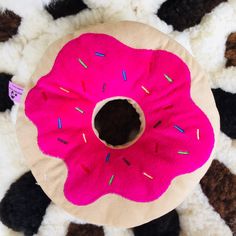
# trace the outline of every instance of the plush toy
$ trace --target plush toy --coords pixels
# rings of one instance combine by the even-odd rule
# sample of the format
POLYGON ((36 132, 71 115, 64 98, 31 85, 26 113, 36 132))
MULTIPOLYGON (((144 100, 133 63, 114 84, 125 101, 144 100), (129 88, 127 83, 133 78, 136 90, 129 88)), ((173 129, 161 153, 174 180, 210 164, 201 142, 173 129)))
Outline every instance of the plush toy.
MULTIPOLYGON (((165 215, 147 223, 131 229, 130 234, 127 234, 127 230, 115 230, 109 234, 109 227, 100 227, 88 224, 79 224, 71 223, 66 232, 62 233, 66 225, 62 226, 63 230, 54 231, 63 222, 59 219, 67 213, 57 212, 57 208, 45 194, 45 186, 35 174, 37 181, 30 171, 24 174, 10 186, 10 181, 14 182, 16 177, 12 178, 14 168, 6 165, 6 161, 10 160, 12 151, 14 157, 15 152, 14 148, 18 148, 14 140, 13 130, 8 123, 8 110, 6 113, 2 113, 0 119, 1 154, 2 161, 0 175, 1 180, 9 178, 7 185, 4 180, 1 189, 9 189, 1 200, 0 207, 0 216, 2 223, 17 231, 22 232, 26 235, 57 235, 60 231, 60 235, 74 236, 79 235, 104 235, 108 236, 119 235, 179 235, 180 230, 178 216, 175 210, 171 211, 165 215), (11 144, 12 149, 5 148, 3 140, 11 144), (3 154, 10 150, 9 155, 3 154), (51 218, 47 219, 51 213, 51 218), (44 191, 40 188, 43 187, 44 191)), ((181 221, 181 227, 184 234, 191 235, 207 234, 212 235, 230 235, 230 231, 228 231, 226 225, 223 226, 224 234, 222 230, 222 218, 230 228, 232 232, 235 232, 235 224, 233 220, 235 217, 235 209, 233 206, 236 198, 234 189, 235 177, 227 167, 233 168, 232 158, 233 152, 233 146, 229 148, 229 139, 221 137, 220 146, 224 146, 225 149, 220 156, 218 150, 217 159, 213 161, 210 169, 200 183, 204 194, 197 187, 191 197, 185 201, 185 203, 178 207, 178 211, 181 221), (220 214, 221 218, 214 212, 213 208, 220 214), (224 165, 217 160, 223 161, 224 165), (205 200, 209 198, 209 203, 205 200)), ((117 100, 113 99, 103 103, 98 104, 97 109, 94 113, 91 133, 93 131, 98 141, 109 147, 124 145, 124 139, 127 143, 134 141, 130 147, 138 143, 139 139, 143 137, 144 132, 140 134, 142 121, 142 117, 146 117, 141 105, 146 101, 137 102, 119 97, 117 100), (119 125, 127 128, 126 132, 121 132, 119 125), (126 124, 126 120, 133 120, 132 124, 126 124), (109 129, 116 126, 118 129, 109 129)), ((198 24, 205 13, 210 11, 222 1, 198 1, 198 7, 192 7, 190 2, 186 1, 166 1, 162 6, 158 12, 158 16, 168 23, 173 25, 175 29, 182 30, 194 24, 198 24)), ((233 111, 235 98, 235 94, 226 92, 221 89, 214 89, 213 92, 221 117, 221 130, 234 139, 235 133, 234 119, 235 115, 233 111)), ((46 9, 56 19, 68 15, 74 14, 87 7, 82 1, 66 0, 51 3, 46 9), (68 5, 65 8, 63 4, 68 5)), ((5 73, 0 75, 0 84, 1 96, 0 102, 1 112, 12 108, 13 103, 8 95, 8 84, 12 76, 5 73)), ((9 27, 15 28, 19 26, 21 18, 11 12, 5 23, 0 28, 0 41, 6 41, 8 38, 17 33, 17 30, 9 31, 9 27), (9 20, 15 18, 15 23, 8 25, 9 20), (8 27, 2 36, 2 29, 8 27)), ((109 32, 104 32, 106 36, 110 36, 123 45, 137 49, 135 46, 121 38, 117 35, 113 35, 109 32)), ((35 83, 29 84, 29 89, 33 88, 31 93, 41 87, 36 85, 39 80, 44 80, 43 76, 47 74, 47 70, 44 74, 33 77, 35 83)), ((11 71, 14 75, 14 66, 17 61, 12 59, 13 54, 9 51, 9 57, 3 58, 8 62, 10 57, 13 65, 7 69, 1 66, 1 71, 11 71)), ((75 135, 77 140, 84 141, 80 144, 90 144, 87 133, 83 132, 75 135)), ((123 82, 130 82, 132 77, 122 68, 119 74, 123 82)), ((141 47, 144 51, 152 49, 157 55, 156 51, 167 50, 167 48, 159 48, 152 42, 147 42, 154 47, 149 48, 145 45, 141 47)), ((106 187, 113 187, 117 180, 117 175, 111 174, 108 179, 106 187)), ((30 40, 31 34, 25 35, 24 29, 25 23, 24 14, 20 13, 23 18, 23 26, 20 30, 20 37, 30 40)), ((193 68, 186 62, 185 57, 177 51, 170 52, 181 59, 191 72, 193 68)), ((57 116, 56 123, 56 131, 64 129, 64 121, 61 117, 57 116)), ((157 120, 152 127, 158 132, 163 131, 163 120, 157 120)), ((91 64, 85 61, 86 55, 76 62, 84 69, 84 65, 91 69, 91 64)), ((114 157, 111 152, 106 152, 102 159, 108 160, 109 168, 114 157)), ((153 95, 148 87, 142 84, 141 90, 145 99, 147 95, 153 95)), ((80 36, 92 33, 97 35, 102 32, 86 32, 86 30, 72 36, 72 37, 79 40, 80 36)), ((166 74, 165 80, 172 86, 177 84, 173 77, 166 74)), ((129 167, 135 163, 126 158, 122 158, 120 162, 129 167)), ((105 82, 98 88, 104 93, 110 91, 105 82)), ((141 171, 143 177, 148 178, 145 180, 153 180, 151 173, 141 171)), ((13 233, 8 235, 0 223, 0 236, 16 235, 13 233)), ((107 55, 96 50, 97 54, 97 59, 106 59, 107 55)), ((68 95, 65 90, 72 92, 60 85, 62 94, 65 100, 68 95)), ((232 52, 233 45, 229 45, 227 58, 234 56, 232 52)), ((202 138, 202 131, 197 129, 195 135, 197 140, 202 138)), ((199 39, 199 35, 195 35, 195 39, 190 41, 193 45, 197 45, 199 39)), ((143 212, 137 210, 138 218, 144 221, 143 212)), ((63 48, 72 38, 64 41, 58 48, 63 48)), ((93 203, 77 203, 79 207, 91 205, 93 203)), ((86 89, 86 83, 81 82, 82 94, 86 89)), ((173 128, 181 134, 181 130, 186 131, 180 126, 173 128)), ((101 213, 95 208, 91 214, 97 215, 101 213)), ((77 105, 77 115, 82 114, 79 105, 77 105)), ((1 48, 6 48, 11 49, 9 42, 1 48)), ((45 62, 41 61, 39 66, 47 63, 48 58, 46 56, 45 62)), ((16 171, 15 176, 18 176, 25 171, 16 171)), ((161 205, 160 199, 165 193, 161 193, 157 199, 161 205)), ((12 42, 14 45, 22 41, 18 39, 12 42)), ((53 60, 49 57, 49 63, 53 68, 53 60)), ((60 144, 69 145, 63 143, 64 139, 57 140, 60 144)), ((87 174, 89 168, 83 167, 83 171, 87 174)), ((64 182, 60 184, 64 187, 66 182, 66 176, 64 176, 64 182)), ((186 189, 190 186, 194 186, 198 180, 192 182, 186 189)), ((57 161, 63 160, 60 152, 57 161)), ((32 157, 27 156, 29 164, 32 157)), ((132 3, 132 7, 135 8, 137 3, 132 3)), ((47 99, 47 95, 45 93, 42 98, 47 99)), ((188 156, 190 152, 180 154, 188 156)), ((47 158, 55 158, 54 156, 48 155, 47 158)), ((135 13, 140 14, 138 7, 135 13)), ((37 145, 41 152, 44 149, 37 145)), ((14 115, 16 108, 14 107, 12 114, 14 115)), ((80 178, 81 181, 75 183, 79 184, 84 181, 80 178)), ((143 63, 144 67, 148 62, 148 60, 143 63)), ((205 21, 209 23, 210 16, 205 21)), ((63 25, 63 19, 58 26, 63 25)), ((199 63, 203 57, 198 57, 199 63)), ((51 90, 46 92, 51 96, 51 90)), ((197 101, 196 107, 201 107, 197 101)), ((48 180, 48 175, 42 177, 48 180)), ((114 193, 118 196, 123 196, 119 193, 114 193)), ((101 198, 108 193, 104 192, 101 198)), ((38 37, 33 33, 34 39, 38 37)), ((227 71, 233 70, 231 66, 227 71)), ((63 174, 67 173, 67 169, 65 169, 63 174)), ((209 115, 204 110, 205 116, 209 115)), ((204 32, 203 28, 204 24, 200 28, 204 32)), ((35 124, 35 128, 41 126, 35 124)), ((155 151, 159 151, 155 145, 155 151)), ((68 200, 67 196, 65 193, 65 199, 68 200)), ((135 35, 131 30, 129 33, 135 35)), ((75 218, 70 220, 76 222, 75 218)), ((213 17, 217 15, 215 11, 213 17)), ((65 68, 60 68, 61 72, 65 68)), ((123 172, 121 176, 126 176, 123 172)), ((49 184, 53 181, 49 179, 49 184)), ((196 48, 194 53, 197 55, 196 48)), ((45 32, 48 32, 45 26, 45 32)), ((137 68, 142 67, 139 64, 137 68)), ((50 149, 45 151, 49 153, 50 149)), ((120 168, 114 166, 111 168, 120 168)), ((89 5, 93 8, 93 4, 89 5)), ((92 80, 89 76, 88 80, 92 80)), ((163 95, 165 91, 161 91, 163 95)), ((42 138, 46 137, 42 134, 42 138)), ((206 162, 202 167, 206 166, 206 162)), ((228 90, 233 91, 233 88, 228 90)), ((217 23, 217 16, 215 19, 217 23)))
POLYGON ((209 86, 205 83, 204 74, 194 60, 181 46, 153 28, 141 24, 129 22, 99 25, 91 27, 67 36, 53 44, 46 52, 33 76, 32 81, 38 81, 35 85, 31 84, 25 92, 24 102, 20 109, 17 124, 17 131, 20 144, 30 167, 39 184, 50 198, 57 204, 73 215, 92 223, 127 228, 142 224, 168 213, 180 204, 204 174, 211 163, 213 150, 218 135, 219 127, 218 115, 209 86), (146 35, 139 39, 140 32, 146 35), (94 208, 98 213, 94 215, 94 208))

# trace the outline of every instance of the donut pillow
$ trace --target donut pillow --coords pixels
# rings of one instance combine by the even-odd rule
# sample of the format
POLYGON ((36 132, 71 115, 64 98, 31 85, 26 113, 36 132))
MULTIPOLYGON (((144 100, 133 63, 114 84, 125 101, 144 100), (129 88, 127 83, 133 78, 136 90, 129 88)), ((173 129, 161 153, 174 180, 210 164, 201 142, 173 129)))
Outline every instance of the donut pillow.
POLYGON ((196 185, 207 170, 212 160, 219 131, 219 118, 205 74, 190 54, 176 42, 160 32, 146 25, 130 22, 120 22, 111 24, 103 24, 84 29, 60 39, 49 47, 32 77, 32 83, 27 88, 18 114, 17 131, 20 144, 33 174, 47 195, 57 204, 70 213, 91 223, 127 228, 145 223, 170 211, 180 204, 196 185))

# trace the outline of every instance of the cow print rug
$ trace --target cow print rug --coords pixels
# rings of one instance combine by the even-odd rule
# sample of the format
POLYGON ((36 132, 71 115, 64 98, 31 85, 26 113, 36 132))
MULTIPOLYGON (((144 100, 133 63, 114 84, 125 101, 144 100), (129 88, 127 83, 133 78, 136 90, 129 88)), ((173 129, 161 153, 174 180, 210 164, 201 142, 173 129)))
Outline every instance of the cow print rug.
POLYGON ((12 0, 0 0, 0 236, 15 236, 19 235, 32 236, 164 236, 225 236, 236 235, 236 71, 236 0, 108 0, 12 0), (169 35, 190 51, 209 76, 209 80, 220 116, 221 126, 221 133, 214 160, 210 168, 199 184, 188 198, 176 209, 161 217, 143 225, 129 229, 122 229, 92 225, 75 218, 53 204, 43 192, 26 165, 25 161, 16 139, 15 127, 17 108, 8 96, 8 87, 9 81, 26 85, 30 80, 31 75, 48 45, 57 39, 82 27, 96 23, 120 21, 121 20, 131 20, 146 23, 169 35))

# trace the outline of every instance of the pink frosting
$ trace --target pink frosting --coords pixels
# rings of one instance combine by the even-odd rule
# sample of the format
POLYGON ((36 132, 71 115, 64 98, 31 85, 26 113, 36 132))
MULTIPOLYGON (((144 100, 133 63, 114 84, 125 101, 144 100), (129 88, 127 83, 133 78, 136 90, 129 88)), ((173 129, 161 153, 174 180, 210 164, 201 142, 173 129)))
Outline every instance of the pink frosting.
POLYGON ((67 43, 58 54, 52 69, 48 74, 39 79, 35 87, 30 90, 25 102, 25 111, 27 116, 36 126, 38 130, 38 145, 42 152, 53 157, 62 159, 67 166, 68 174, 64 187, 65 197, 75 205, 86 205, 109 193, 116 194, 128 199, 139 202, 146 202, 154 200, 162 195, 176 176, 191 172, 202 166, 210 157, 214 144, 214 135, 212 127, 207 117, 193 101, 190 95, 190 72, 186 64, 178 57, 172 53, 162 50, 151 50, 130 48, 112 37, 104 34, 87 33, 67 43), (130 147, 123 149, 111 149, 98 139, 92 128, 92 114, 95 106, 99 101, 115 96, 122 96, 130 98, 137 102, 144 112, 146 123, 145 131, 139 139, 130 147), (127 80, 125 80, 121 72, 125 71, 127 80), (79 107, 83 112, 78 111, 74 107, 79 107), (142 86, 148 90, 150 94, 143 90, 142 86), (154 128, 154 126, 158 121, 162 122, 154 128), (109 160, 105 160, 109 154, 109 160))

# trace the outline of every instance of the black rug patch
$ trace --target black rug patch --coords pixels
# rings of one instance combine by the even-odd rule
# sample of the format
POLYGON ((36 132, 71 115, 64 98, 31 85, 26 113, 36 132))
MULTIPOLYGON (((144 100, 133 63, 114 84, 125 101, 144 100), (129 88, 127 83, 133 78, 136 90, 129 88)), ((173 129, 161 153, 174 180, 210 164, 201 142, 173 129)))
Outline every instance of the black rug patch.
POLYGON ((8 109, 10 110, 14 104, 12 100, 10 99, 8 95, 8 91, 9 81, 10 81, 12 77, 13 76, 8 74, 2 73, 0 73, 0 112, 3 112, 7 110, 8 109))
POLYGON ((196 25, 199 24, 204 15, 210 12, 218 5, 223 2, 228 1, 226 0, 167 0, 167 1, 163 3, 157 13, 158 17, 162 20, 166 22, 168 24, 173 26, 174 30, 182 31, 188 28, 196 25))
POLYGON ((225 56, 226 60, 227 58, 226 67, 235 66, 236 66, 236 32, 234 32, 232 33, 228 36, 226 43, 225 56))
POLYGON ((7 10, 3 12, 0 12, 0 42, 4 42, 11 38, 12 36, 16 35, 18 31, 18 27, 20 26, 21 22, 21 17, 17 15, 14 12, 7 10))
POLYGON ((215 99, 216 105, 220 115, 220 121, 221 131, 231 138, 234 139, 236 138, 236 94, 231 94, 233 93, 226 92, 220 89, 212 89, 213 94, 215 99))
POLYGON ((46 10, 52 15, 54 19, 59 19, 57 18, 65 17, 70 15, 74 15, 85 9, 88 9, 88 6, 81 0, 58 0, 51 2, 47 7, 46 5, 46 10))
POLYGON ((80 224, 70 223, 69 228, 68 226, 68 231, 66 235, 67 236, 104 236, 104 234, 103 227, 95 226, 97 225, 87 224, 80 224))
POLYGON ((134 235, 137 236, 178 236, 180 232, 180 227, 179 218, 178 214, 176 210, 174 210, 161 217, 143 225, 133 228, 134 235))
POLYGON ((230 170, 223 164, 217 160, 213 160, 212 164, 206 174, 200 182, 202 189, 204 193, 207 197, 209 202, 220 215, 221 217, 226 223, 232 231, 236 233, 236 226, 235 222, 236 216, 236 175, 232 174, 230 170))
POLYGON ((21 232, 25 234, 25 236, 30 236, 37 233, 38 229, 41 224, 43 217, 48 206, 50 202, 50 200, 44 193, 39 185, 36 185, 36 181, 31 172, 28 172, 22 176, 14 183, 10 187, 0 204, 0 219, 3 224, 16 231, 21 232))

